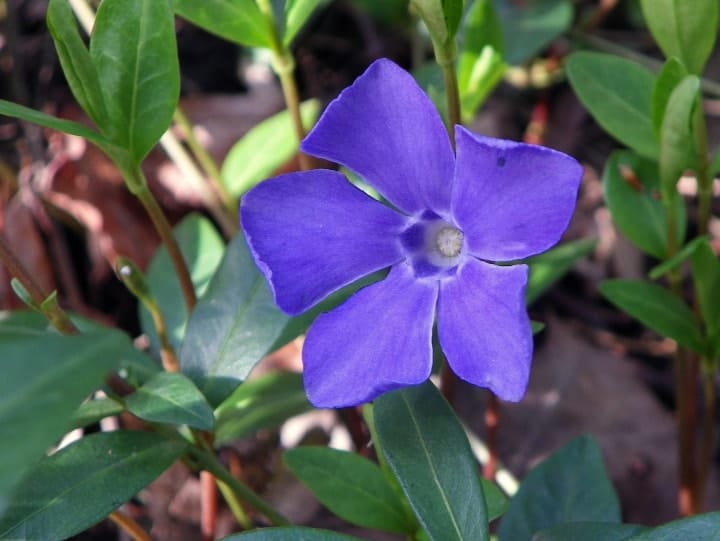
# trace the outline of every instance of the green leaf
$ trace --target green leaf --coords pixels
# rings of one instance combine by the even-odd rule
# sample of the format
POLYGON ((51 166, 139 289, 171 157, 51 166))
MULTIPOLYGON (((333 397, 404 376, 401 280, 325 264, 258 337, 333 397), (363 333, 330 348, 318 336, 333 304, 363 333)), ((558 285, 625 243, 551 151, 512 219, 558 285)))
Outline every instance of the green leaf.
POLYGON ((104 398, 102 399, 94 399, 81 404, 72 417, 71 428, 83 428, 96 423, 107 417, 118 415, 125 411, 125 407, 120 403, 110 398, 104 398))
POLYGON ((688 76, 673 90, 668 100, 660 131, 660 168, 661 186, 664 196, 675 198, 677 194, 676 185, 685 170, 691 166, 693 157, 694 143, 692 123, 693 112, 699 98, 700 80, 695 76, 688 76))
POLYGON ((260 529, 245 533, 232 535, 219 541, 327 541, 362 541, 361 539, 354 537, 335 533, 330 531, 303 527, 289 527, 285 528, 274 528, 260 529))
POLYGON ((463 114, 469 117, 473 116, 486 97, 501 80, 506 68, 502 55, 503 45, 503 39, 499 21, 491 0, 475 0, 468 10, 463 24, 462 45, 460 51, 458 65, 458 83, 462 104, 463 114))
MULTIPOLYGON (((606 163, 603 178, 605 199, 615 225, 626 238, 642 251, 658 259, 665 260, 668 256, 668 230, 666 209, 660 198, 660 184, 657 164, 644 159, 629 151, 614 151, 606 163)), ((683 201, 679 198, 674 198, 673 205, 677 227, 676 245, 681 245, 685 237, 686 215, 683 201)))
POLYGON ((387 393, 376 400, 373 410, 376 429, 381 449, 419 521, 431 540, 438 541, 469 540, 480 541, 489 539, 485 502, 475 460, 462 427, 446 402, 432 383, 427 382, 421 385, 387 393))
POLYGON ((531 304, 553 284, 568 272, 576 262, 593 251, 596 244, 596 239, 582 239, 576 241, 565 243, 549 251, 528 260, 530 272, 526 293, 526 304, 531 304))
POLYGON ((285 11, 285 31, 282 39, 285 46, 289 47, 292 43, 294 39, 310 17, 318 8, 327 4, 330 0, 287 0, 285 11))
POLYGON ((254 0, 204 0, 200 3, 196 0, 174 0, 174 8, 177 14, 207 31, 220 37, 238 44, 253 47, 261 47, 270 48, 272 44, 272 32, 270 26, 254 0))
POLYGON ((39 332, 43 334, 49 327, 47 319, 37 311, 33 310, 21 309, 23 310, 4 311, 0 311, 0 333, 16 332, 20 333, 28 331, 33 332, 39 332))
POLYGON ((505 45, 504 56, 506 62, 511 65, 518 65, 527 61, 555 39, 568 30, 573 18, 573 6, 569 0, 536 0, 524 2, 516 2, 512 0, 492 0, 499 18, 505 45))
POLYGON ((642 10, 650 31, 666 57, 678 57, 691 73, 700 74, 713 49, 716 37, 718 25, 718 0, 641 0, 642 10))
POLYGON ((185 444, 178 441, 169 441, 154 433, 117 431, 108 433, 98 433, 85 437, 42 461, 24 480, 18 491, 13 496, 9 509, 0 521, 0 538, 33 540, 64 539, 82 531, 99 521, 150 483, 184 453, 185 444))
POLYGON ((182 371, 195 381, 212 404, 218 404, 224 399, 245 379, 252 369, 271 349, 291 318, 278 309, 265 279, 256 267, 243 235, 239 234, 230 243, 224 257, 207 290, 200 299, 190 318, 180 356, 182 371))
POLYGON ((673 339, 680 345, 698 352, 703 352, 703 341, 694 319, 693 313, 685 303, 667 289, 658 285, 638 280, 608 280, 601 283, 599 287, 601 292, 608 300, 627 313, 661 335, 673 339))
POLYGON ((139 164, 168 128, 178 101, 180 82, 173 13, 168 0, 103 0, 98 9, 90 44, 90 54, 98 74, 110 125, 116 128, 113 134, 113 141, 119 146, 127 150, 134 164, 139 164))
POLYGON ((620 505, 604 467, 600 450, 594 440, 588 436, 582 436, 575 439, 551 455, 529 473, 512 499, 498 531, 500 541, 513 541, 532 538, 535 532, 561 523, 594 521, 620 523, 620 505))
MULTIPOLYGON (((190 272, 192 281, 198 295, 202 295, 221 260, 224 250, 224 244, 222 238, 209 220, 198 214, 189 214, 174 229, 174 234, 190 272)), ((169 342, 178 351, 181 344, 188 316, 177 276, 165 246, 161 245, 153 257, 146 274, 148 285, 165 319, 169 342)), ((150 315, 144 307, 139 306, 140 320, 143 331, 148 336, 155 351, 159 350, 157 334, 150 315)))
POLYGON ((693 255, 699 244, 706 241, 708 237, 702 236, 704 237, 697 237, 688 243, 671 258, 664 261, 651 269, 647 276, 652 280, 656 280, 678 267, 689 258, 693 255))
POLYGON ((77 136, 82 137, 93 143, 102 149, 104 149, 110 144, 108 140, 94 130, 75 122, 57 118, 35 110, 4 100, 0 100, 0 115, 4 115, 22 120, 47 128, 77 136))
POLYGON ((720 333, 720 297, 720 263, 706 237, 696 247, 691 256, 691 264, 693 280, 696 290, 702 316, 710 336, 720 333))
MULTIPOLYGON (((261 181, 267 178, 297 152, 297 139, 294 132, 289 111, 285 110, 255 125, 229 151, 222 166, 221 173, 222 181, 231 195, 236 198, 242 195, 261 181)), ((319 112, 319 101, 310 99, 301 105, 301 113, 304 126, 312 126, 319 112)))
POLYGON ((591 52, 576 52, 569 57, 566 66, 568 76, 575 93, 597 122, 614 137, 643 156, 652 159, 657 159, 659 151, 652 125, 651 107, 655 76, 647 69, 634 62, 613 55, 591 52))
POLYGON ((710 165, 710 174, 714 176, 720 173, 720 148, 715 150, 715 154, 710 165))
POLYGON ((532 541, 627 541, 637 534, 648 529, 644 526, 625 524, 618 524, 603 522, 576 522, 574 523, 561 524, 541 531, 537 533, 532 537, 532 541))
POLYGON ((215 444, 220 445, 251 435, 258 430, 277 427, 290 417, 312 410, 305 393, 301 374, 289 372, 273 372, 245 382, 236 389, 216 410, 215 444))
POLYGON ((184 425, 203 430, 211 430, 214 425, 214 415, 212 410, 202 394, 192 382, 182 374, 161 372, 148 381, 134 393, 126 398, 126 407, 131 413, 140 418, 152 422, 184 425))
POLYGON ((498 518, 504 514, 508 508, 509 502, 506 496, 494 482, 481 478, 482 489, 487 507, 488 523, 498 518))
POLYGON ((0 515, 9 490, 16 484, 28 467, 39 460, 47 448, 63 435, 70 427, 73 412, 85 397, 103 384, 104 376, 118 365, 119 352, 132 345, 127 336, 115 330, 74 336, 66 336, 38 331, 19 333, 11 326, 0 326, 0 347, 2 354, 0 365, 0 441, 13 443, 4 447, 0 468, 0 515))
POLYGON ((658 140, 660 140, 661 128, 668 101, 673 91, 684 78, 688 75, 687 70, 683 64, 675 57, 671 57, 665 63, 656 80, 652 95, 652 119, 654 132, 658 140))
POLYGON ((416 528, 411 517, 408 517, 401 501, 377 465, 365 458, 349 452, 323 447, 300 447, 287 451, 284 455, 284 460, 289 468, 310 490, 322 504, 339 517, 353 524, 368 528, 407 534, 412 534, 416 528))
POLYGON ((631 538, 631 541, 677 541, 681 540, 692 541, 716 541, 720 536, 720 512, 713 512, 671 522, 662 526, 657 527, 631 538))
POLYGON ((79 33, 76 20, 72 10, 67 0, 51 0, 48 4, 46 20, 67 82, 75 98, 82 108, 95 123, 102 132, 109 133, 113 130, 108 124, 108 118, 97 73, 89 52, 79 33))

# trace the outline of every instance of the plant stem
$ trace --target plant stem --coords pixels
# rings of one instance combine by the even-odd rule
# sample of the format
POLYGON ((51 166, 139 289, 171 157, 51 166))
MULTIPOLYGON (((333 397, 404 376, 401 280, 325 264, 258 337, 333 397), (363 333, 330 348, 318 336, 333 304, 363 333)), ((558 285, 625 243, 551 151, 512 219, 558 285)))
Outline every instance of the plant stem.
POLYGON ((174 349, 167 336, 167 328, 165 320, 161 312, 154 299, 144 304, 150 313, 160 344, 160 355, 162 364, 165 371, 170 372, 180 372, 181 366, 174 349))
POLYGON ((16 278, 26 290, 37 307, 48 308, 42 312, 54 327, 62 334, 74 334, 79 332, 77 328, 72 322, 62 308, 55 302, 45 304, 45 302, 48 296, 37 283, 29 272, 15 255, 13 251, 7 243, 4 237, 0 236, 0 260, 6 267, 12 276, 16 278))
POLYGON ((447 102, 447 124, 448 132, 453 149, 455 149, 455 125, 462 125, 461 106, 456 68, 455 70, 456 49, 453 39, 447 44, 439 44, 433 41, 433 44, 436 61, 442 70, 447 102))
POLYGON ((190 446, 189 451, 190 455, 196 460, 200 467, 214 475, 220 481, 224 483, 234 492, 236 496, 252 505, 255 509, 267 517, 272 524, 278 526, 286 526, 291 524, 289 520, 283 516, 274 509, 266 502, 254 493, 250 488, 230 474, 219 462, 217 458, 214 454, 207 451, 196 446, 190 446))
POLYGON ((484 478, 491 481, 495 479, 499 460, 497 448, 498 442, 499 410, 499 399, 492 391, 488 391, 488 399, 484 416, 486 432, 485 437, 489 454, 487 462, 483 466, 482 473, 484 478))
POLYGON ((252 526, 251 521, 231 487, 219 479, 215 478, 215 481, 234 517, 243 529, 249 530, 252 526))
POLYGON ((156 199, 149 189, 143 174, 138 168, 134 174, 135 178, 126 181, 129 186, 134 186, 133 193, 141 202, 149 216, 167 250, 177 274, 181 289, 188 312, 192 311, 197 301, 195 291, 188 268, 173 233, 172 229, 156 199))
POLYGON ((704 402, 703 423, 703 435, 701 451, 701 460, 698 477, 696 501, 703 502, 706 483, 712 463, 715 440, 714 434, 716 397, 714 376, 715 370, 713 363, 704 358, 702 362, 703 370, 704 402))
POLYGON ((135 541, 152 541, 152 540, 148 533, 131 517, 117 510, 109 514, 108 518, 126 533, 135 541))
POLYGON ((214 541, 217 524, 217 508, 218 504, 217 497, 217 489, 214 476, 208 472, 204 471, 200 473, 200 485, 201 499, 200 503, 201 511, 200 517, 201 533, 203 541, 214 541))
MULTIPOLYGON (((696 514, 698 507, 696 499, 696 480, 695 447, 694 384, 697 374, 697 363, 693 361, 690 353, 683 348, 678 346, 676 350, 674 363, 677 410, 678 438, 678 464, 680 483, 678 498, 678 504, 680 513, 685 516, 696 514)), ((667 227, 668 259, 672 259, 678 252, 677 229, 673 201, 665 196, 663 200, 667 219, 667 227)), ((678 269, 674 269, 668 273, 669 287, 675 295, 682 299, 681 277, 678 269)))
MULTIPOLYGON (((294 75, 295 62, 292 53, 287 46, 283 43, 278 34, 275 22, 275 17, 270 0, 256 0, 260 10, 265 16, 271 40, 272 66, 279 79, 284 97, 286 107, 290 113, 298 144, 298 148, 305 136, 305 130, 302 120, 299 94, 294 75)), ((301 170, 311 170, 312 165, 308 156, 298 150, 298 157, 301 170)))
POLYGON ((204 171, 210 183, 216 194, 226 209, 230 212, 235 212, 234 205, 232 198, 222 183, 221 177, 221 173, 215 161, 204 146, 200 144, 196 136, 189 120, 178 105, 174 113, 173 119, 177 126, 181 130, 187 144, 200 165, 204 171))
POLYGON ((698 190, 698 236, 707 235, 710 218, 712 198, 712 189, 713 179, 710 173, 710 167, 708 155, 708 142, 707 131, 703 107, 702 97, 700 95, 693 117, 693 132, 695 140, 696 156, 696 171, 698 190))

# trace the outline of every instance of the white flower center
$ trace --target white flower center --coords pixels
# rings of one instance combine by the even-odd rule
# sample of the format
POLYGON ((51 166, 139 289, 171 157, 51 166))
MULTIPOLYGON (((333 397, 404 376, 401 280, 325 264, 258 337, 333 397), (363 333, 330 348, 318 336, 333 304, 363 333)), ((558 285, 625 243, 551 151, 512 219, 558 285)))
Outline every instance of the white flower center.
POLYGON ((462 248, 464 236, 461 230, 451 226, 445 226, 438 231, 435 238, 435 246, 438 252, 444 257, 451 258, 457 257, 460 253, 462 248))

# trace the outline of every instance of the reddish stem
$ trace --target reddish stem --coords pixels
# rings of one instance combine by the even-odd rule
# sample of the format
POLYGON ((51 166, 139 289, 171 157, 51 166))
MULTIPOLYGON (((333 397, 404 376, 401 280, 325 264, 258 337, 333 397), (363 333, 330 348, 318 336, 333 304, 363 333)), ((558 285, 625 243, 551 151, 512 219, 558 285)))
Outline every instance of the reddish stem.
POLYGON ((484 418, 485 422, 485 437, 489 455, 487 463, 484 466, 482 472, 484 477, 489 480, 493 480, 497 471, 498 461, 498 454, 497 450, 498 438, 499 416, 499 400, 494 393, 489 391, 484 418))
POLYGON ((217 489, 214 476, 205 470, 200 473, 201 503, 201 533, 203 541, 214 541, 217 523, 218 501, 217 489))

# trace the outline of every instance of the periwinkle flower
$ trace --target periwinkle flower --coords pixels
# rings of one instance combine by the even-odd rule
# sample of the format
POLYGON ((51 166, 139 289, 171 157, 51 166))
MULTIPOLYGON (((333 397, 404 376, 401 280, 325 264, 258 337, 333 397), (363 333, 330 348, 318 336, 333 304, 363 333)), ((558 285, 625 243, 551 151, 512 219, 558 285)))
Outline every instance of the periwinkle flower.
POLYGON ((372 199, 336 171, 318 170, 288 174, 262 182, 242 198, 241 219, 254 258, 268 281, 278 306, 289 315, 301 314, 333 292, 370 273, 390 267, 386 278, 358 291, 340 306, 318 317, 310 327, 303 347, 304 381, 309 400, 318 407, 339 407, 363 403, 395 388, 422 383, 430 374, 432 362, 432 329, 436 320, 440 344, 453 371, 465 381, 490 389, 504 400, 520 401, 527 387, 533 346, 531 328, 525 305, 528 266, 507 264, 547 250, 558 241, 571 219, 583 168, 570 156, 546 148, 480 136, 456 125, 456 155, 435 107, 409 74, 388 60, 378 60, 330 105, 300 147, 305 153, 345 165, 378 191, 392 207, 372 199))

